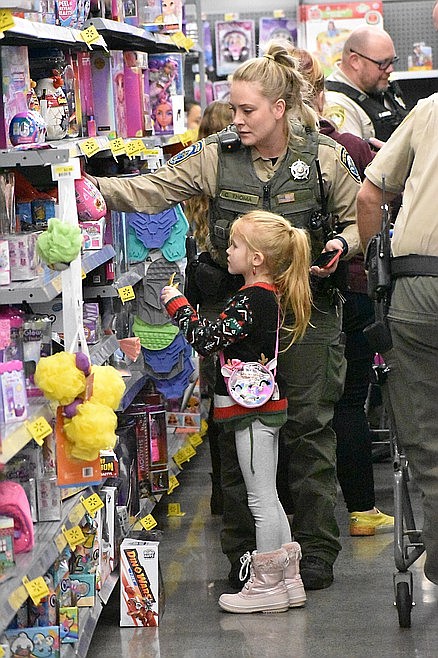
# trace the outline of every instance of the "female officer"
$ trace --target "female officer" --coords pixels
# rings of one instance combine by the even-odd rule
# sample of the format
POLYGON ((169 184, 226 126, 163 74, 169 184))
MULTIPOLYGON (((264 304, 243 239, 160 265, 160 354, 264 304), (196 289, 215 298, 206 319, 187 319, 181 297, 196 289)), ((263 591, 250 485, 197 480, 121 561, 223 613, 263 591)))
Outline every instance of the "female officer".
MULTIPOLYGON (((256 208, 262 208, 283 215, 295 226, 309 229, 313 256, 324 250, 342 250, 342 257, 353 256, 359 249, 354 206, 360 180, 353 162, 344 148, 316 131, 316 114, 303 101, 308 87, 295 62, 280 43, 271 42, 263 57, 248 60, 235 71, 231 85, 230 98, 235 131, 227 130, 195 143, 173 157, 156 172, 128 179, 108 178, 95 179, 110 209, 156 213, 202 192, 210 198, 208 250, 216 263, 225 267, 230 226, 236 217, 256 208), (336 230, 331 230, 330 216, 337 217, 336 230)), ((341 336, 340 306, 330 276, 337 270, 335 264, 328 268, 311 267, 314 280, 314 310, 306 336, 279 357, 279 365, 288 384, 289 416, 282 435, 284 459, 288 460, 289 501, 283 501, 293 515, 293 534, 304 550, 301 565, 303 583, 309 589, 327 588, 333 580, 333 564, 340 549, 339 533, 334 514, 336 494, 335 463, 335 435, 331 427, 334 404, 341 395, 345 369, 341 336)), ((223 528, 221 534, 222 549, 232 564, 229 581, 240 589, 237 579, 242 554, 255 548, 253 519, 246 502, 246 493, 235 452, 233 434, 225 434, 220 441, 224 505, 223 528)))

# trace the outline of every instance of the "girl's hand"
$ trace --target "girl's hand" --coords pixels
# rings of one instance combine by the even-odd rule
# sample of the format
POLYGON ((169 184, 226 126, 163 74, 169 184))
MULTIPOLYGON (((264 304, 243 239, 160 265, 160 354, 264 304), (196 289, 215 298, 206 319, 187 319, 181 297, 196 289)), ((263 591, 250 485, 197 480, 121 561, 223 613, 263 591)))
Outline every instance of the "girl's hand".
POLYGON ((177 297, 182 296, 181 293, 176 287, 171 285, 166 285, 168 286, 163 287, 161 291, 161 301, 163 305, 166 305, 168 302, 177 297))

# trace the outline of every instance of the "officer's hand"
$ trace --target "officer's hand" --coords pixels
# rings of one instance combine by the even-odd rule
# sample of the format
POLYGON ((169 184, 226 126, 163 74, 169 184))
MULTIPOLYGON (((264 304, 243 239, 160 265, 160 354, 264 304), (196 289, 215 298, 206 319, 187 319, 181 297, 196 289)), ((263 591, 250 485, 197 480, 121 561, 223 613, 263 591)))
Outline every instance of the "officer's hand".
MULTIPOLYGON (((339 258, 330 266, 320 267, 316 265, 311 265, 310 270, 311 274, 318 277, 322 278, 326 278, 335 272, 338 266, 339 258)), ((322 253, 343 250, 344 245, 339 239, 333 238, 327 242, 322 253)))

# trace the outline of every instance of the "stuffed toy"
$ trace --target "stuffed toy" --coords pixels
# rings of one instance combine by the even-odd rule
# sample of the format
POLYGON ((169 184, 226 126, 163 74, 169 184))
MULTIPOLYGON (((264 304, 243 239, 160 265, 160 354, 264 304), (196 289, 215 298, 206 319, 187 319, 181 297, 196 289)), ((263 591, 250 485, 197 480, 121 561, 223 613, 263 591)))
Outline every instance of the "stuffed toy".
POLYGON ((114 449, 116 442, 117 415, 113 412, 118 408, 125 390, 125 385, 119 372, 111 366, 91 366, 88 357, 80 352, 73 354, 66 352, 61 352, 48 357, 41 358, 36 367, 35 382, 47 399, 58 402, 63 408, 64 423, 63 428, 68 441, 68 452, 70 458, 86 461, 94 461, 99 455, 100 450, 114 449))

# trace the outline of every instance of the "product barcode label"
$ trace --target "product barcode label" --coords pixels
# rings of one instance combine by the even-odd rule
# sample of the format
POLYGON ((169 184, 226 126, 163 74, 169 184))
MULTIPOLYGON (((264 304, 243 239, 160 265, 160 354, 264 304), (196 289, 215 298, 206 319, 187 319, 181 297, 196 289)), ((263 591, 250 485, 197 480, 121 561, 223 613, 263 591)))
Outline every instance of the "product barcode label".
POLYGON ((84 467, 82 470, 82 475, 84 478, 88 478, 93 477, 93 468, 91 467, 84 467))

